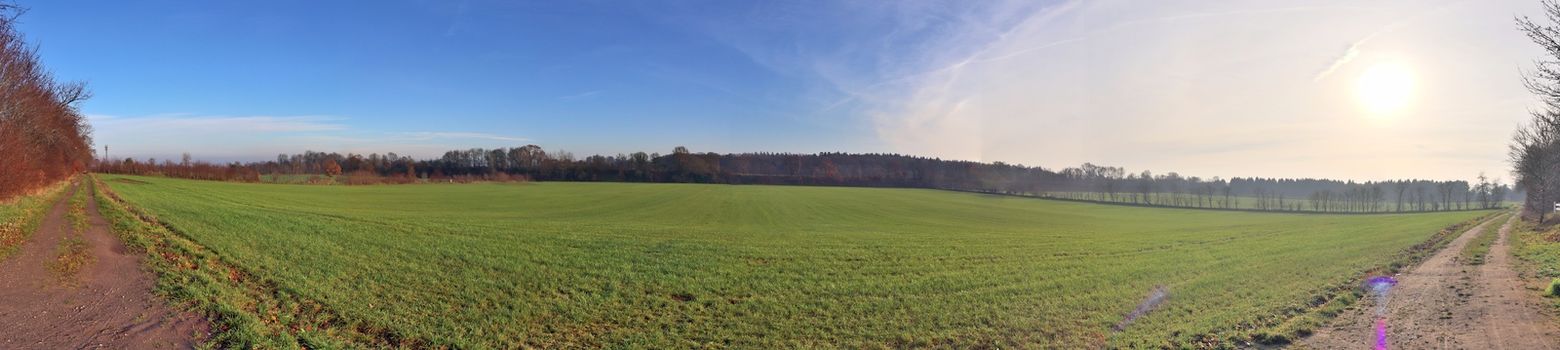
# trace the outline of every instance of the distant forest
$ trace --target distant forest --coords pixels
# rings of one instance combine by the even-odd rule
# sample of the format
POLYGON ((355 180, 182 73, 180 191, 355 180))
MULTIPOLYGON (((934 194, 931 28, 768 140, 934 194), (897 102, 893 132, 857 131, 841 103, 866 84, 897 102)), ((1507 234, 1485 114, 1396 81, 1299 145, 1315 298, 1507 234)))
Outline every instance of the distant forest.
POLYGON ((639 153, 577 158, 569 152, 549 152, 534 144, 522 147, 447 151, 441 158, 419 160, 393 153, 364 155, 314 152, 279 156, 271 161, 217 165, 192 161, 187 154, 180 161, 123 159, 98 164, 98 172, 155 175, 201 179, 256 182, 301 176, 348 184, 493 181, 607 181, 927 188, 1162 206, 1284 211, 1356 212, 1438 211, 1494 208, 1511 193, 1508 187, 1480 178, 1479 182, 1411 180, 1358 183, 1323 179, 1219 178, 1186 177, 1175 173, 1127 172, 1125 168, 1087 164, 1058 171, 1000 162, 986 163, 889 154, 820 153, 816 154, 758 153, 722 154, 693 152, 679 146, 669 154, 639 153))

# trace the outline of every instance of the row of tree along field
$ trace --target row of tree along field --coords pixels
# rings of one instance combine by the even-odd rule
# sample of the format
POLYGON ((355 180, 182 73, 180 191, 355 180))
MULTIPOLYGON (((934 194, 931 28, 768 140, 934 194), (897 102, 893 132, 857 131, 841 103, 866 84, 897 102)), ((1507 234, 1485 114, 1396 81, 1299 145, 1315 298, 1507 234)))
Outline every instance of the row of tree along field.
POLYGON ((639 153, 577 158, 567 151, 550 152, 534 144, 523 147, 448 151, 440 158, 419 160, 393 153, 364 155, 314 152, 279 156, 271 161, 217 165, 192 161, 187 154, 180 161, 123 159, 99 163, 99 172, 250 182, 270 181, 356 184, 535 180, 572 181, 664 182, 930 188, 1162 206, 1283 211, 1350 212, 1387 212, 1483 209, 1498 207, 1510 190, 1481 176, 1479 182, 1410 180, 1363 183, 1322 179, 1214 178, 1185 177, 1175 173, 1129 173, 1123 168, 1088 164, 1058 171, 999 162, 987 163, 887 154, 818 153, 814 154, 754 153, 731 154, 695 153, 680 146, 668 155, 639 153))
MULTIPOLYGON (((1092 185, 1090 191, 1044 193, 1047 197, 1156 206, 1283 211, 1327 212, 1399 212, 1491 209, 1501 207, 1512 193, 1511 188, 1480 173, 1476 184, 1464 181, 1394 180, 1374 182, 1360 182, 1319 179, 1267 179, 1263 178, 1201 179, 1197 177, 1181 177, 1174 173, 1156 176, 1151 173, 1121 175, 1125 170, 1104 166, 1098 175, 1074 177, 1092 185)), ((1092 165, 1086 164, 1080 168, 1067 168, 1063 173, 1083 171, 1086 175, 1092 165)))
POLYGON ((14 26, 19 10, 13 5, 0 1, 0 201, 47 186, 86 169, 93 157, 89 139, 90 129, 75 105, 90 96, 83 83, 57 83, 40 62, 34 46, 29 46, 14 26))

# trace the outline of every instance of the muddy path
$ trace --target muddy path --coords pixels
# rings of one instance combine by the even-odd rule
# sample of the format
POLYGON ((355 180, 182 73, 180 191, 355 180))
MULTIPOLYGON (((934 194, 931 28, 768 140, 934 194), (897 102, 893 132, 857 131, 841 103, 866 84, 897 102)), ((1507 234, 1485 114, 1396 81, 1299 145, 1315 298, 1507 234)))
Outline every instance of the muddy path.
POLYGON ((1513 218, 1502 221, 1487 221, 1466 232, 1417 267, 1396 277, 1398 284, 1390 290, 1384 309, 1375 298, 1365 297, 1353 308, 1338 316, 1330 326, 1303 340, 1300 347, 1319 349, 1371 349, 1377 343, 1376 322, 1379 313, 1384 315, 1387 344, 1392 349, 1560 349, 1560 330, 1549 308, 1534 290, 1529 289, 1530 282, 1519 279, 1511 264, 1507 237, 1514 222, 1513 218), (1468 242, 1481 234, 1498 234, 1483 265, 1470 265, 1460 259, 1461 252, 1468 242))
MULTIPOLYGON (((93 348, 128 349, 192 349, 206 329, 206 322, 197 316, 172 310, 163 299, 153 294, 154 275, 142 267, 139 254, 129 252, 109 228, 109 223, 98 213, 97 202, 89 197, 85 204, 85 213, 89 226, 79 231, 73 227, 68 216, 71 196, 67 195, 51 208, 36 231, 15 255, 0 263, 0 349, 70 349, 93 348), (71 238, 86 242, 85 249, 75 252, 85 264, 71 272, 62 272, 58 264, 62 251, 60 243, 71 238)), ((77 184, 72 191, 90 191, 85 185, 77 184)))

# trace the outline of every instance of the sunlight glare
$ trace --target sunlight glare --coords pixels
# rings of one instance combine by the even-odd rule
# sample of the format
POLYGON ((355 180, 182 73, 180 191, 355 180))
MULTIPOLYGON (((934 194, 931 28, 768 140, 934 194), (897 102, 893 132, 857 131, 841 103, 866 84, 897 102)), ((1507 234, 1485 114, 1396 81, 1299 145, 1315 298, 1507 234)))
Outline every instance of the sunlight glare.
POLYGON ((1414 78, 1412 73, 1402 65, 1390 63, 1382 63, 1369 67, 1358 79, 1356 89, 1357 96, 1367 111, 1373 116, 1383 116, 1392 114, 1401 110, 1408 105, 1414 85, 1414 78))

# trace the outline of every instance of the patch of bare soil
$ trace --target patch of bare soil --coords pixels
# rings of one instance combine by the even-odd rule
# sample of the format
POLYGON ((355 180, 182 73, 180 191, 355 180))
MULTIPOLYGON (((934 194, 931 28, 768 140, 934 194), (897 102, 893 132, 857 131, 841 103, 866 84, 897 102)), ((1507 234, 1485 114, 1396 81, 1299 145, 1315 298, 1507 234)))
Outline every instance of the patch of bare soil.
MULTIPOLYGON (((71 349, 94 348, 131 349, 192 349, 208 330, 208 323, 199 316, 174 310, 162 299, 153 294, 154 275, 142 268, 139 255, 128 252, 124 244, 110 231, 108 222, 99 214, 96 201, 87 200, 88 229, 80 234, 91 257, 90 262, 76 270, 68 283, 62 283, 59 273, 50 269, 50 264, 58 259, 60 242, 70 237, 71 227, 66 217, 70 195, 66 195, 52 207, 37 230, 15 255, 0 263, 0 349, 71 349)), ((78 185, 74 191, 88 190, 78 185)))
POLYGON ((1384 310, 1371 296, 1363 297, 1360 303, 1334 320, 1332 324, 1302 342, 1302 347, 1321 349, 1370 349, 1377 343, 1376 322, 1378 311, 1383 311, 1389 348, 1400 349, 1560 349, 1560 327, 1537 293, 1528 288, 1529 283, 1518 278, 1511 265, 1507 237, 1514 219, 1503 223, 1488 221, 1468 231, 1414 269, 1397 277, 1398 283, 1389 294, 1384 310), (1498 234, 1483 265, 1470 265, 1458 260, 1464 246, 1479 234, 1498 234), (1499 224, 1499 232, 1485 232, 1499 224))

